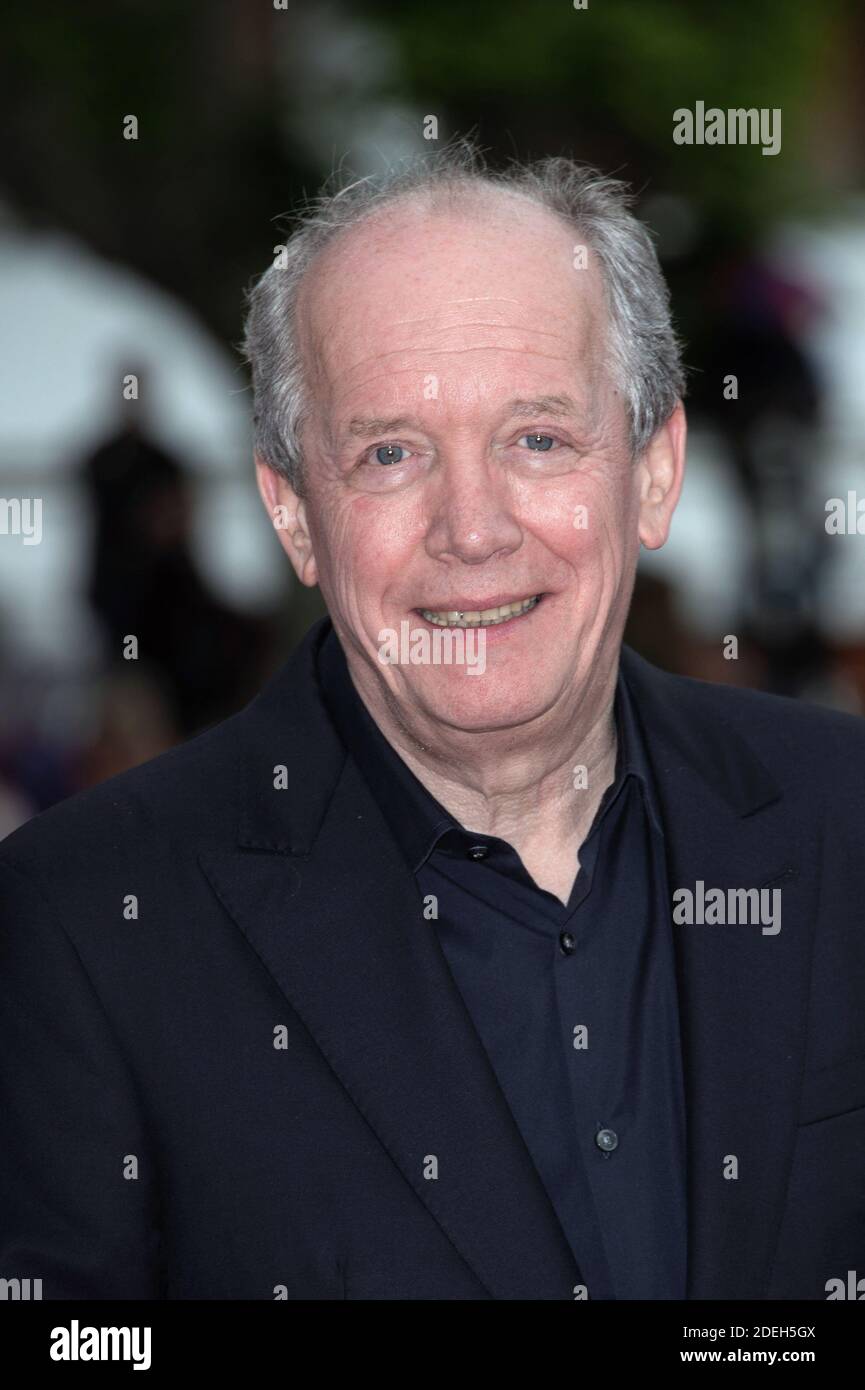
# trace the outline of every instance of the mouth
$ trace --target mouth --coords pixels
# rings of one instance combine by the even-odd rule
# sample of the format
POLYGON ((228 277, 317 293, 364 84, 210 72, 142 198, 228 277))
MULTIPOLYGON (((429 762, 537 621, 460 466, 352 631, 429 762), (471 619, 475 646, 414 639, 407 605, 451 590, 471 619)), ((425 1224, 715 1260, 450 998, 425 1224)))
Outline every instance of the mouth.
POLYGON ((484 609, 468 610, 439 610, 421 609, 417 610, 425 620, 435 626, 457 628, 468 628, 496 626, 523 616, 536 607, 543 597, 543 593, 512 602, 484 609))

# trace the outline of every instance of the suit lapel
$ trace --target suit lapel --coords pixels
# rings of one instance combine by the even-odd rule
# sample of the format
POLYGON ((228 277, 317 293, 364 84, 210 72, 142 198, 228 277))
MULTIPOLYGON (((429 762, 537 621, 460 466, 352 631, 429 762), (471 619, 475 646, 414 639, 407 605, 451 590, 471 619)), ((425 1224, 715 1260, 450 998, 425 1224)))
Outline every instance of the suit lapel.
POLYGON ((319 624, 290 664, 243 714, 241 849, 201 856, 205 873, 399 1170, 488 1293, 496 1299, 569 1299, 580 1276, 551 1204, 449 970, 432 922, 425 921, 417 887, 353 761, 346 760, 321 706, 314 680, 314 650, 325 629, 319 624), (286 790, 273 788, 274 768, 287 768, 286 790), (423 1176, 430 1155, 437 1160, 438 1178, 423 1176))
POLYGON ((759 925, 674 925, 688 1136, 689 1299, 766 1298, 791 1157, 804 1046, 811 941, 816 906, 800 848, 793 843, 781 793, 751 748, 732 727, 711 720, 711 688, 670 678, 625 649, 623 663, 656 777, 665 826, 670 894, 679 888, 757 888, 769 885, 781 889, 781 931, 764 936, 759 925))

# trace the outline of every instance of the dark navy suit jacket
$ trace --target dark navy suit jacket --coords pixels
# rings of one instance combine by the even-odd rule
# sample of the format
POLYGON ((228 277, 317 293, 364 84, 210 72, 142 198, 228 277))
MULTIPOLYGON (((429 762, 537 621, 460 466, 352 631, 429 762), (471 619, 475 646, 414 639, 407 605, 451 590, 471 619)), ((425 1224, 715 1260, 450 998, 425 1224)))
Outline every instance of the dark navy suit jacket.
MULTIPOLYGON (((418 899, 416 886, 376 804, 328 721, 314 677, 314 651, 330 627, 325 619, 247 709, 177 749, 52 808, 0 843, 0 1278, 42 1278, 44 1298, 570 1300, 582 1276, 418 899)), ((665 826, 670 887, 782 888, 782 930, 766 936, 758 925, 676 926, 675 939, 687 1114, 689 1299, 826 1299, 826 1281, 865 1270, 865 721, 794 702, 663 674, 625 647, 622 658, 655 773, 665 826)))

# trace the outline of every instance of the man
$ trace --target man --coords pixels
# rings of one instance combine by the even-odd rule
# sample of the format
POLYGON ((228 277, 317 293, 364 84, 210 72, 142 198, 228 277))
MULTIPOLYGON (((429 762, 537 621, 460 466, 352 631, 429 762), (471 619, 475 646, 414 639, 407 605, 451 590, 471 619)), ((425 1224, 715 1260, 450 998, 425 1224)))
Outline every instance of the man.
POLYGON ((259 489, 301 583, 320 586, 330 615, 245 711, 187 744, 38 817, 2 845, 2 1066, 4 1115, 0 1275, 43 1279, 43 1297, 465 1299, 825 1299, 829 1281, 865 1268, 865 1048, 862 818, 865 732, 858 719, 662 674, 621 645, 639 548, 663 545, 682 483, 686 437, 678 350, 655 252, 619 184, 560 159, 493 177, 466 151, 376 183, 368 180, 318 202, 253 293, 247 336, 255 389, 259 489))

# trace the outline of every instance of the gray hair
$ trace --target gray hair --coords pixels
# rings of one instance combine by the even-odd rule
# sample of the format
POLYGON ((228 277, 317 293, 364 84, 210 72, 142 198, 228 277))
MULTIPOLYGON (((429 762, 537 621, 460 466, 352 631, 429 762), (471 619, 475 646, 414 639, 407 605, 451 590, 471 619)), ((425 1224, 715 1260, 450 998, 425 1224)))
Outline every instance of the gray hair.
POLYGON ((627 404, 633 455, 639 456, 686 391, 679 344, 671 319, 668 291, 648 229, 629 210, 634 197, 625 183, 562 156, 511 165, 503 171, 489 170, 479 150, 465 139, 429 156, 418 157, 380 174, 335 186, 332 182, 300 211, 280 256, 250 289, 243 349, 252 373, 254 437, 258 455, 300 491, 302 480, 300 433, 309 403, 298 341, 296 309, 300 283, 315 257, 339 234, 395 200, 413 196, 461 196, 501 190, 521 196, 559 216, 601 264, 609 318, 608 364, 627 404))

